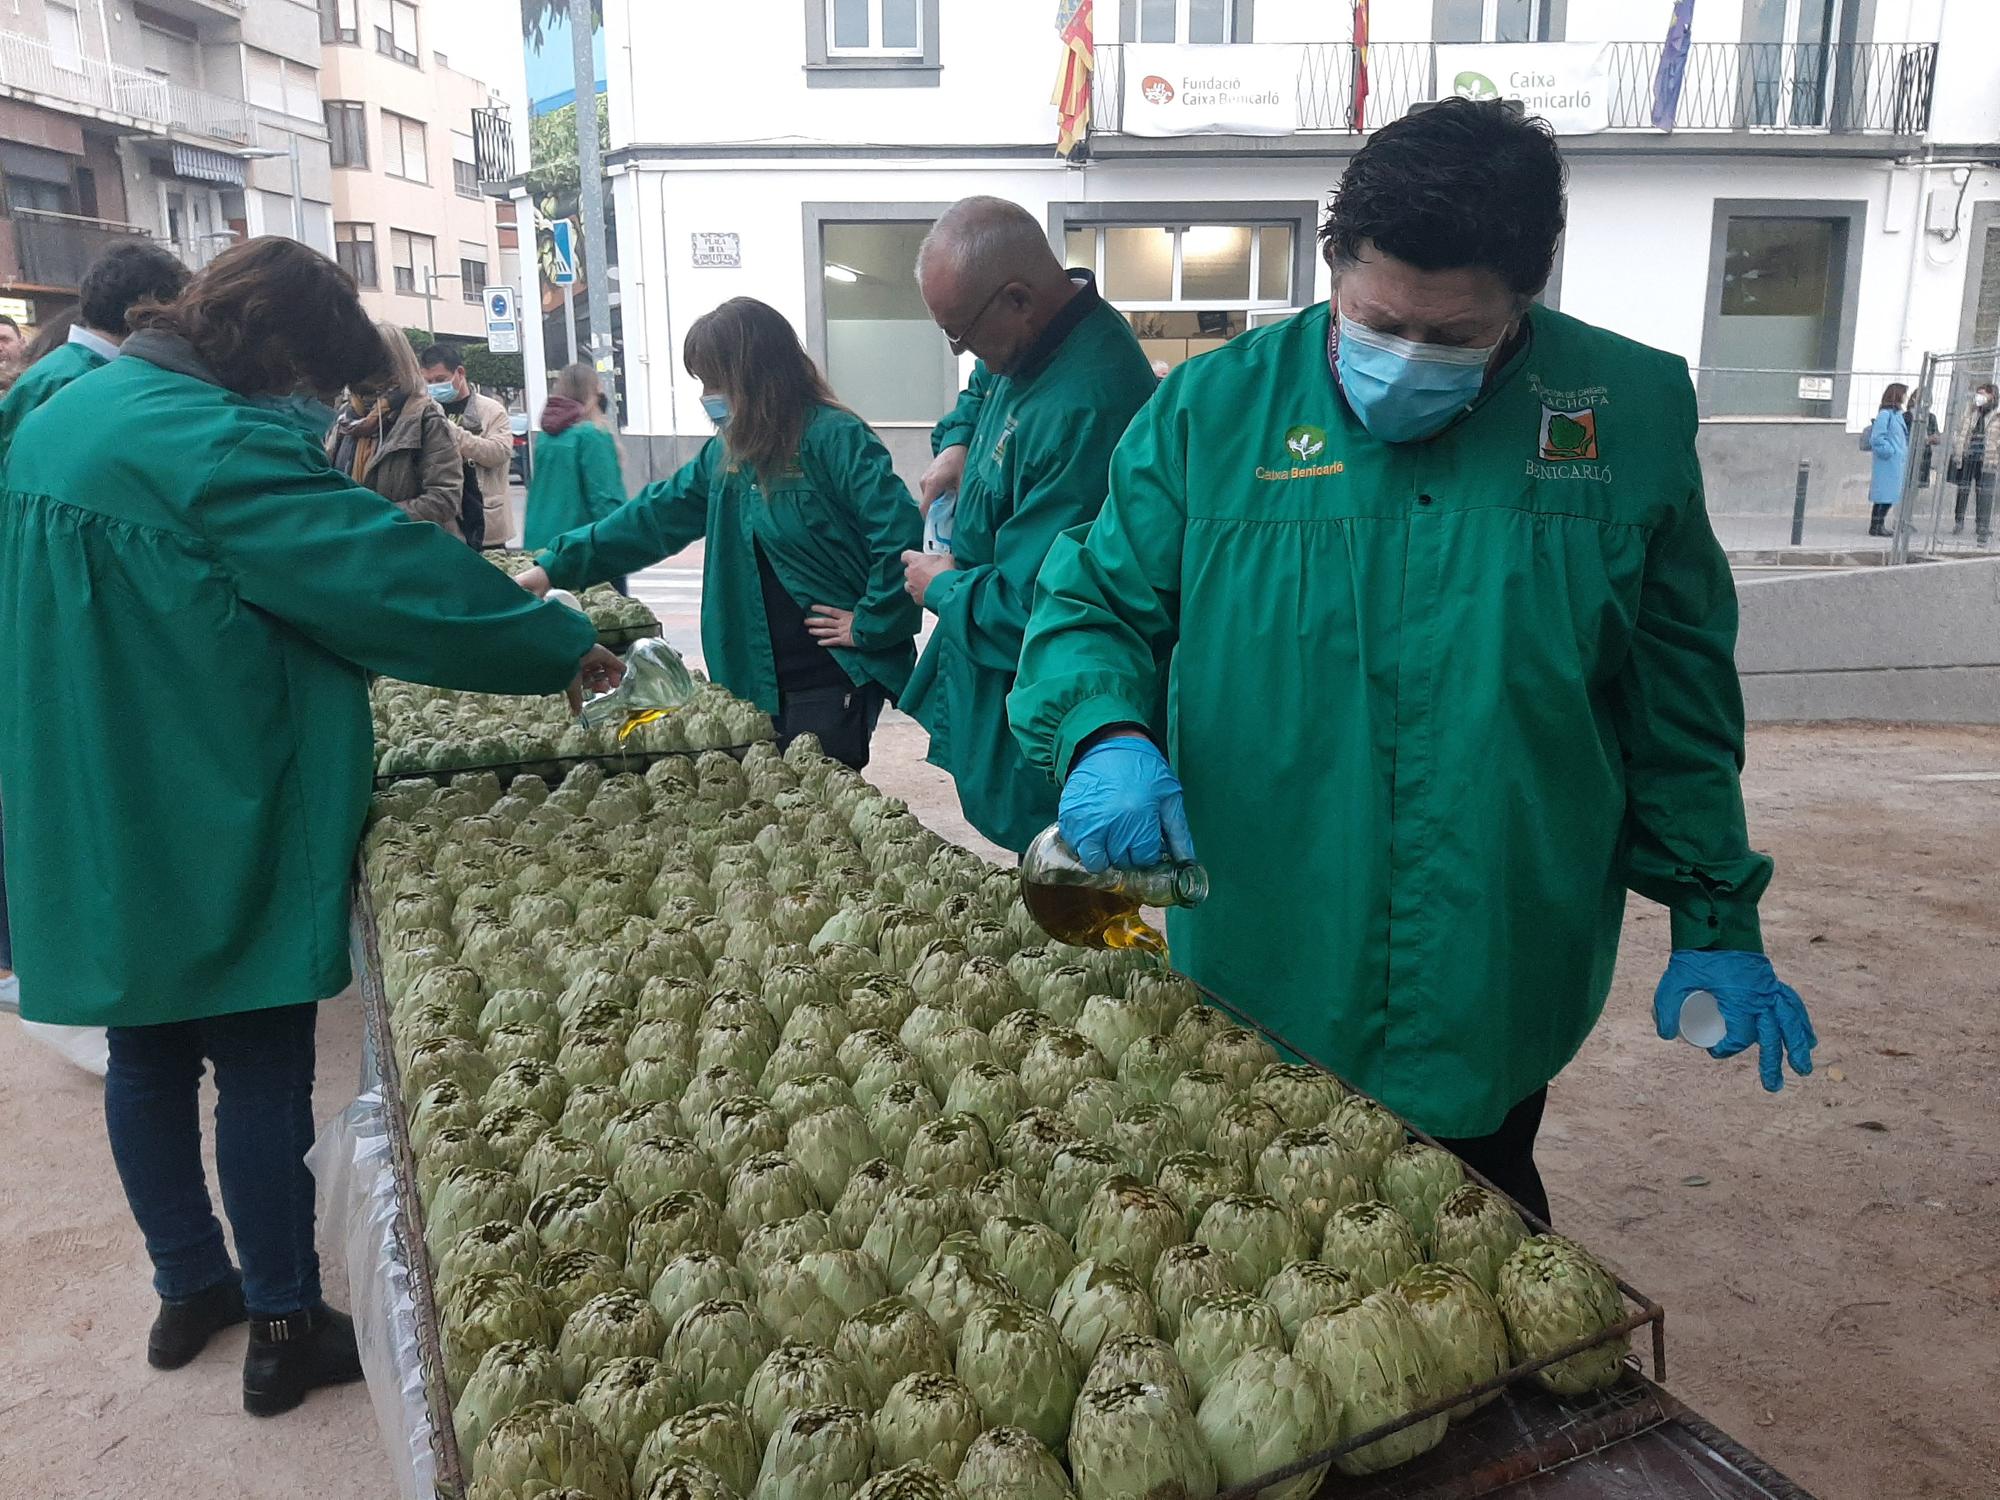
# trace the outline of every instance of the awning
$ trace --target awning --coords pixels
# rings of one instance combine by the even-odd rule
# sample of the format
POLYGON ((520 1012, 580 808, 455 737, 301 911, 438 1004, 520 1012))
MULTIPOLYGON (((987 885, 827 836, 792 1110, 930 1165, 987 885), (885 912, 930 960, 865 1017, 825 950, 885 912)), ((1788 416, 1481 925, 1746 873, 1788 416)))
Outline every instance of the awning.
POLYGON ((184 179, 240 187, 245 184, 245 166, 241 160, 225 153, 193 145, 173 144, 171 164, 173 175, 184 179))

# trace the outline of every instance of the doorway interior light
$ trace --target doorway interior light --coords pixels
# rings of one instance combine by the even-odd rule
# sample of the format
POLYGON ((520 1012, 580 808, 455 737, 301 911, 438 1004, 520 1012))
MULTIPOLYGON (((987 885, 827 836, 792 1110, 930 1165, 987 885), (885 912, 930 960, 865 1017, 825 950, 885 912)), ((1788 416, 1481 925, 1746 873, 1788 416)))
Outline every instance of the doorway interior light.
POLYGON ((861 273, 850 267, 843 264, 830 262, 825 265, 824 274, 826 278, 847 284, 858 283, 862 278, 861 273))

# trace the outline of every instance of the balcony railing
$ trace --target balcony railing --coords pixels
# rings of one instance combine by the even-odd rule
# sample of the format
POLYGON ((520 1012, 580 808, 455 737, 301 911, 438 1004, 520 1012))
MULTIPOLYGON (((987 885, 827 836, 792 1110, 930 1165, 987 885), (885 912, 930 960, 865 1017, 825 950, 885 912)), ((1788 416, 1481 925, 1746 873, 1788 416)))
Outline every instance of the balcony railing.
POLYGON ((501 183, 511 180, 515 174, 514 140, 510 118, 505 108, 474 109, 472 117, 477 177, 481 183, 501 183))
POLYGON ((14 274, 5 278, 25 284, 69 289, 79 286, 86 268, 106 249, 118 243, 151 238, 147 231, 134 225, 17 208, 7 221, 12 230, 14 274))
POLYGON ((176 130, 222 140, 244 142, 250 138, 250 113, 246 102, 213 95, 125 67, 75 53, 61 52, 40 39, 0 30, 0 90, 28 94, 86 110, 127 118, 162 134, 176 130))
MULTIPOLYGON (((1937 50, 1931 43, 1845 43, 1817 46, 1771 43, 1698 43, 1691 46, 1675 126, 1680 132, 1847 133, 1916 136, 1928 129, 1937 50)), ((1292 48, 1299 53, 1298 133, 1353 133, 1359 128, 1373 129, 1440 95, 1434 43, 1377 43, 1369 48, 1365 117, 1358 128, 1355 116, 1355 48, 1345 43, 1310 43, 1292 48)), ((1663 42, 1618 42, 1606 45, 1609 130, 1652 132, 1653 87, 1663 42)), ((1122 135, 1125 91, 1123 46, 1098 47, 1093 100, 1093 133, 1122 135)))

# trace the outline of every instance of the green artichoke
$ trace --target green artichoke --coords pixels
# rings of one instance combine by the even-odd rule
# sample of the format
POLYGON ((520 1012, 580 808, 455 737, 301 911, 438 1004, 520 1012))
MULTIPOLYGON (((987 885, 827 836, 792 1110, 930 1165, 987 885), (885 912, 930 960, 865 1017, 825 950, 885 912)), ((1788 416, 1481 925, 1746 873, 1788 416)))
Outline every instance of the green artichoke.
POLYGON ((551 1131, 541 1135, 524 1154, 518 1174, 531 1195, 530 1215, 533 1211, 533 1201, 582 1177, 602 1179, 609 1175, 603 1155, 597 1146, 551 1131))
POLYGON ((957 1494, 971 1500, 1075 1500, 1060 1461, 1035 1436, 1020 1427, 994 1427, 982 1433, 966 1451, 957 1478, 957 1494))
POLYGON ((954 1375, 925 1371, 904 1376, 891 1387, 873 1418, 877 1467, 890 1468, 914 1462, 925 1464, 948 1482, 956 1476, 967 1449, 983 1428, 979 1403, 967 1386, 954 1375))
POLYGON ((425 1239, 434 1255, 464 1231, 493 1220, 519 1221, 526 1212, 529 1196, 524 1185, 511 1173, 474 1166, 458 1166, 448 1173, 438 1185, 425 1211, 425 1239))
POLYGON ((1097 1389, 1078 1399, 1067 1447, 1079 1500, 1127 1500, 1136 1496, 1205 1500, 1216 1493, 1216 1466, 1192 1412, 1170 1392, 1160 1386, 1134 1382, 1097 1389))
POLYGON ((820 1199, 805 1171, 785 1153, 772 1151, 745 1158, 732 1173, 726 1195, 726 1217, 740 1237, 761 1226, 820 1209, 820 1199))
POLYGON ((1432 1258, 1461 1267, 1491 1295, 1497 1292, 1500 1268, 1528 1233, 1517 1213, 1497 1194, 1476 1184, 1467 1184, 1448 1195, 1437 1209, 1430 1245, 1432 1258))
POLYGON ((825 1213, 817 1210, 762 1226, 746 1237, 736 1258, 739 1269, 758 1286, 765 1271, 781 1261, 794 1259, 810 1252, 839 1248, 833 1238, 829 1219, 825 1213))
POLYGON ((967 1191, 994 1166, 991 1147, 984 1127, 974 1115, 946 1115, 922 1125, 910 1139, 903 1161, 904 1174, 910 1183, 967 1191))
POLYGON ((571 1250, 543 1257, 536 1266, 533 1281, 547 1305, 556 1331, 584 1304, 602 1293, 627 1289, 621 1268, 616 1261, 595 1251, 571 1250))
POLYGON ((844 1320, 889 1294, 887 1284, 873 1261, 854 1249, 812 1251, 765 1266, 760 1276, 757 1305, 761 1313, 780 1338, 830 1346, 844 1320))
POLYGON ((1241 1291, 1256 1293, 1286 1264, 1305 1257, 1309 1247, 1302 1231, 1288 1209, 1266 1194, 1234 1194, 1215 1199, 1204 1212, 1192 1238, 1227 1256, 1233 1284, 1241 1291))
POLYGON ((1152 1335, 1158 1326, 1155 1310, 1144 1286, 1121 1264, 1086 1260, 1079 1263, 1054 1294, 1048 1309, 1080 1369, 1088 1369, 1101 1345, 1108 1337, 1126 1333, 1152 1335))
POLYGON ((1109 1078, 1111 1070, 1105 1059, 1092 1044, 1074 1030, 1051 1028, 1035 1038, 1022 1062, 1019 1070, 1023 1093, 1032 1105, 1059 1110, 1071 1090, 1086 1078, 1109 1078))
POLYGON ((1182 1405, 1193 1411, 1194 1404, 1188 1378, 1169 1344, 1158 1338, 1136 1334, 1121 1334, 1104 1340, 1083 1381, 1081 1391, 1086 1393, 1133 1382, 1161 1386, 1182 1405))
POLYGON ((1359 1095, 1350 1095, 1338 1101, 1325 1119, 1326 1128, 1361 1165, 1367 1177, 1377 1178, 1391 1156, 1405 1144, 1406 1133, 1400 1121, 1380 1104, 1359 1095))
POLYGON ((959 1336, 955 1365, 958 1377, 973 1394, 988 1425, 1022 1427, 1051 1449, 1059 1450, 1068 1431, 1071 1409, 1078 1392, 1078 1379, 1072 1355, 1053 1321, 1045 1314, 1016 1301, 998 1301, 977 1306, 966 1317, 959 1336))
POLYGON ((1060 1232, 1073 1237, 1081 1224, 1084 1210, 1101 1185, 1120 1174, 1122 1163, 1114 1153, 1093 1141, 1078 1139, 1060 1148, 1043 1181, 1042 1200, 1045 1220, 1060 1232))
POLYGON ((633 1284, 650 1286, 666 1263, 690 1250, 705 1250, 727 1255, 735 1253, 738 1238, 713 1200, 697 1192, 678 1191, 661 1198, 632 1216, 624 1259, 633 1284))
POLYGON ((959 1500, 959 1491, 927 1463, 911 1462, 877 1474, 853 1494, 853 1500, 959 1500))
POLYGON ((740 1500, 751 1495, 760 1468, 760 1455, 747 1412, 733 1401, 702 1404, 666 1421, 647 1438, 631 1468, 634 1486, 643 1494, 650 1493, 657 1481, 677 1464, 694 1464, 716 1476, 740 1500))
POLYGON ((1275 1308, 1259 1297, 1230 1291, 1198 1294, 1184 1303, 1180 1331, 1174 1342, 1175 1355, 1188 1376, 1191 1393, 1198 1408, 1213 1381, 1239 1355, 1252 1349, 1274 1349, 1282 1353, 1286 1347, 1282 1325, 1275 1308))
POLYGON ((770 1094, 772 1106, 790 1127, 820 1110, 840 1106, 856 1107, 851 1089, 831 1066, 826 1071, 791 1079, 773 1089, 770 1094))
POLYGON ((632 1221, 631 1211, 622 1194, 601 1176, 581 1175, 534 1198, 526 1215, 545 1252, 551 1254, 574 1249, 588 1249, 615 1259, 625 1250, 632 1221))
POLYGON ((1278 1312, 1287 1345, 1294 1343, 1305 1321, 1365 1294, 1365 1290, 1350 1273, 1317 1260, 1301 1260, 1290 1263, 1270 1279, 1261 1294, 1278 1312))
MULTIPOLYGON (((1383 1424, 1435 1403, 1443 1394, 1435 1349, 1405 1302, 1391 1292, 1378 1292, 1310 1318, 1302 1327, 1292 1350, 1295 1358, 1317 1370, 1328 1382, 1343 1411, 1338 1441, 1348 1441, 1383 1424)), ((1438 1445, 1445 1433, 1448 1419, 1442 1413, 1335 1459, 1340 1472, 1353 1476, 1374 1473, 1408 1461, 1438 1445)))
POLYGON ((767 1324, 747 1303, 731 1299, 711 1299, 686 1311, 667 1334, 660 1354, 663 1361, 687 1378, 694 1401, 706 1403, 739 1399, 750 1376, 777 1343, 767 1324))
POLYGON ((528 1150, 544 1135, 552 1129, 551 1123, 522 1104, 506 1104, 488 1110, 477 1126, 480 1135, 487 1139, 495 1152, 496 1164, 517 1174, 528 1150))
POLYGON ((997 1158, 1017 1174, 1028 1187, 1039 1190, 1060 1151, 1079 1137, 1074 1127, 1056 1109, 1030 1107, 1023 1110, 999 1138, 997 1144, 997 1158))
POLYGON ((1133 1101, 1129 1087, 1111 1078, 1086 1077, 1070 1089, 1063 1102, 1063 1113, 1082 1137, 1102 1143, 1108 1137, 1112 1123, 1133 1101))
POLYGON ((1183 1047, 1168 1034, 1154 1033, 1133 1040, 1119 1060, 1115 1074, 1136 1099, 1158 1104, 1167 1103, 1173 1085, 1189 1065, 1188 1055, 1183 1047))
POLYGON ((1008 1216, 1039 1219, 1039 1194, 1029 1190, 1018 1174, 1008 1168, 1000 1167, 981 1176, 968 1191, 968 1206, 973 1221, 982 1225, 992 1218, 1008 1216))
POLYGON ((1236 1090, 1222 1074, 1196 1068, 1180 1073, 1170 1084, 1165 1101, 1181 1118, 1188 1141, 1194 1150, 1206 1152, 1212 1121, 1222 1109, 1238 1097, 1236 1090))
POLYGON ((866 1114, 867 1126, 876 1146, 884 1157, 899 1164, 906 1158, 911 1143, 921 1129, 939 1119, 941 1113, 934 1096, 925 1085, 911 1080, 899 1080, 889 1084, 871 1101, 866 1114))
POLYGON ((484 1354, 495 1345, 516 1340, 547 1348, 553 1341, 554 1332, 548 1308, 537 1290, 518 1274, 503 1271, 473 1272, 454 1284, 447 1293, 441 1313, 442 1341, 448 1383, 455 1398, 464 1388, 484 1354))
POLYGON ((649 1356, 619 1357, 601 1365, 575 1398, 575 1404, 629 1467, 634 1462, 652 1431, 693 1404, 687 1384, 680 1375, 649 1356))
POLYGON ((426 1200, 431 1199, 438 1184, 447 1173, 459 1166, 469 1166, 492 1169, 500 1168, 501 1164, 490 1142, 473 1128, 458 1126, 439 1129, 432 1134, 428 1149, 417 1165, 420 1195, 426 1200))
POLYGON ((1421 1243, 1428 1243, 1433 1233, 1438 1210, 1445 1199, 1466 1183, 1463 1167, 1458 1158, 1438 1148, 1422 1143, 1411 1143, 1393 1153, 1379 1171, 1379 1197, 1403 1214, 1421 1243))
POLYGON ((824 1346, 790 1341, 772 1350, 750 1375, 742 1399, 760 1447, 766 1445, 791 1413, 814 1406, 836 1405, 865 1410, 873 1404, 859 1371, 824 1346))
POLYGON ((821 1404, 791 1410, 773 1433, 766 1446, 754 1500, 849 1500, 868 1481, 875 1451, 872 1425, 865 1411, 847 1405, 821 1404))
POLYGON ((635 1140, 624 1146, 623 1157, 615 1169, 612 1182, 637 1212, 676 1192, 694 1192, 719 1203, 725 1192, 723 1181, 713 1162, 686 1136, 659 1136, 635 1140))
POLYGON ((1201 1150, 1174 1154, 1160 1162, 1156 1185, 1181 1208, 1188 1231, 1192 1234, 1211 1204, 1221 1198, 1247 1192, 1251 1186, 1249 1176, 1240 1166, 1223 1161, 1201 1150))
MULTIPOLYGON (((1214 1377, 1196 1413, 1196 1422, 1215 1460, 1219 1485, 1239 1486, 1328 1447, 1338 1440, 1341 1408, 1328 1383, 1316 1369, 1278 1349, 1258 1348, 1241 1354, 1214 1377)), ((1327 1471, 1324 1466, 1258 1492, 1261 1500, 1308 1500, 1327 1471)))
POLYGON ((1132 1177, 1116 1174, 1100 1183, 1086 1204, 1073 1239, 1078 1258, 1122 1262, 1143 1285, 1150 1285, 1162 1252, 1187 1240, 1183 1214, 1170 1197, 1132 1177))
POLYGON ((565 1393, 572 1400, 604 1366, 620 1358, 655 1355, 667 1334, 657 1312, 645 1298, 623 1289, 603 1293, 590 1299, 569 1316, 562 1328, 556 1351, 565 1393))
POLYGON ((1023 1301, 1036 1308, 1046 1308, 1059 1287, 1075 1267, 1077 1259, 1070 1242, 1046 1224, 1022 1215, 995 1215, 980 1222, 979 1243, 991 1267, 1015 1287, 1023 1301))
MULTIPOLYGON (((1626 1313, 1622 1295, 1610 1274, 1581 1248, 1557 1235, 1542 1235, 1523 1240, 1500 1269, 1497 1299, 1514 1353, 1523 1361, 1542 1358, 1571 1343, 1598 1333, 1622 1320, 1626 1313)), ((1620 1377, 1630 1338, 1621 1335, 1536 1372, 1536 1380, 1559 1395, 1580 1395, 1611 1386, 1620 1377)))
POLYGON ((1278 1061, 1275 1051, 1262 1037, 1246 1029, 1230 1027, 1217 1031, 1208 1038, 1202 1049, 1200 1066, 1205 1070, 1222 1074, 1239 1091, 1249 1089, 1264 1068, 1278 1061))
POLYGON ((979 1120, 989 1140, 998 1140, 1021 1112, 1026 1100, 1016 1075, 998 1061, 981 1060, 967 1065, 955 1075, 946 1094, 944 1109, 946 1117, 964 1115, 979 1120))
POLYGON ((1211 1119, 1205 1147, 1207 1153, 1253 1177, 1262 1153, 1286 1129, 1283 1120, 1272 1107, 1249 1095, 1239 1095, 1219 1110, 1211 1119))
POLYGON ((563 1401, 564 1393, 556 1356, 539 1344, 523 1340, 507 1340, 487 1348, 452 1406, 460 1453, 470 1456, 479 1448, 493 1425, 531 1401, 563 1401))
POLYGON ((1391 1206, 1377 1201, 1342 1207, 1329 1218, 1322 1242, 1320 1260, 1351 1275, 1362 1295, 1385 1288, 1422 1260, 1421 1245, 1407 1220, 1391 1206))
POLYGON ((1180 1331, 1184 1307, 1191 1297, 1234 1290, 1231 1259, 1222 1252, 1200 1242, 1185 1242, 1169 1247, 1158 1259, 1151 1280, 1151 1295, 1156 1308, 1161 1334, 1168 1339, 1176 1338, 1180 1331))
POLYGON ((650 1471, 650 1480, 642 1490, 634 1490, 638 1500, 745 1500, 710 1467, 689 1459, 671 1458, 650 1471))
POLYGON ((1348 1156, 1324 1127, 1287 1130, 1273 1139, 1258 1159, 1255 1174, 1258 1189, 1289 1208, 1311 1243, 1318 1242, 1331 1215, 1340 1208, 1368 1200, 1373 1194, 1356 1161, 1348 1156))
POLYGON ((524 1225, 501 1220, 491 1220, 468 1229, 455 1236, 437 1260, 435 1281, 443 1292, 465 1276, 480 1271, 511 1271, 526 1277, 531 1276, 540 1256, 540 1247, 531 1230, 524 1225))
POLYGON ((892 1193, 881 1205, 864 1236, 860 1249, 883 1268, 891 1287, 899 1291, 909 1284, 949 1234, 970 1228, 968 1209, 963 1193, 948 1189, 935 1189, 913 1183, 892 1193))
POLYGON ((472 1456, 472 1473, 479 1500, 531 1500, 549 1491, 574 1490, 601 1500, 628 1500, 630 1490, 625 1463, 578 1409, 550 1401, 536 1401, 525 1404, 495 1424, 472 1456))
POLYGON ((830 1212, 830 1222, 835 1239, 842 1247, 859 1248, 879 1209, 890 1196, 906 1185, 901 1168, 885 1158, 878 1157, 862 1163, 854 1169, 830 1212))
POLYGON ((614 1083, 588 1083, 571 1088, 556 1122, 558 1133, 593 1144, 598 1143, 606 1127, 632 1106, 614 1083))
POLYGON ((1333 1075, 1309 1066, 1273 1062, 1262 1069, 1249 1089, 1250 1095, 1268 1104, 1284 1119, 1288 1129, 1306 1129, 1323 1124, 1347 1091, 1333 1075))
POLYGON ((1009 1071, 1017 1074, 1028 1052, 1037 1038, 1056 1024, 1040 1010, 1020 1009, 1003 1016, 987 1033, 994 1049, 995 1061, 1009 1071))
POLYGON ((869 1395, 868 1407, 879 1406, 897 1380, 910 1373, 925 1371, 949 1373, 952 1361, 943 1335, 929 1316, 899 1297, 888 1297, 861 1310, 843 1323, 834 1343, 834 1353, 858 1372, 869 1395))
POLYGON ((748 1301, 753 1291, 747 1278, 732 1260, 709 1251, 693 1250, 671 1260, 658 1274, 651 1288, 650 1299, 666 1327, 671 1329, 683 1313, 699 1303, 719 1298, 748 1301))
POLYGON ((1074 1025, 1076 1032, 1097 1049, 1114 1072, 1129 1048, 1157 1030, 1158 1008, 1150 1003, 1132 1000, 1123 995, 1096 994, 1087 998, 1074 1025))
POLYGON ((781 1150, 786 1138, 786 1123, 762 1097, 755 1094, 741 1094, 724 1099, 702 1116, 696 1127, 695 1140, 725 1173, 730 1171, 754 1155, 781 1150))
POLYGON ((945 1338, 947 1352, 955 1355, 960 1332, 968 1315, 979 1307, 1019 1301, 1018 1290, 1002 1276, 996 1274, 970 1234, 959 1233, 946 1238, 902 1290, 905 1298, 928 1315, 945 1338))
MULTIPOLYGON (((1450 1396, 1505 1373, 1509 1363, 1509 1343, 1506 1327, 1495 1301, 1463 1270, 1446 1264, 1422 1264, 1407 1272, 1389 1289, 1404 1301, 1431 1338, 1439 1360, 1441 1392, 1450 1396)), ((1497 1390, 1454 1408, 1449 1415, 1452 1421, 1461 1420, 1498 1396, 1497 1390)))

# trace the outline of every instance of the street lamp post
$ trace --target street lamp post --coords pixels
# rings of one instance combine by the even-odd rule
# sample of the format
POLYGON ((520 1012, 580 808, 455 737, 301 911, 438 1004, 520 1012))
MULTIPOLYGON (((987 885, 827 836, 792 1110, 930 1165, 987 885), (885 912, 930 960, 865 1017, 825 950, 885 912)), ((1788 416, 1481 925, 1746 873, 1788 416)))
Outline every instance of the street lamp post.
POLYGON ((462 280, 461 276, 454 273, 439 274, 430 266, 425 266, 424 271, 424 289, 423 293, 426 303, 427 332, 434 344, 436 340, 434 309, 435 289, 438 283, 448 280, 462 280))
POLYGON ((288 148, 258 147, 240 148, 232 153, 238 160, 249 161, 289 158, 291 195, 294 238, 303 243, 305 239, 305 219, 298 134, 294 131, 288 133, 288 148))

